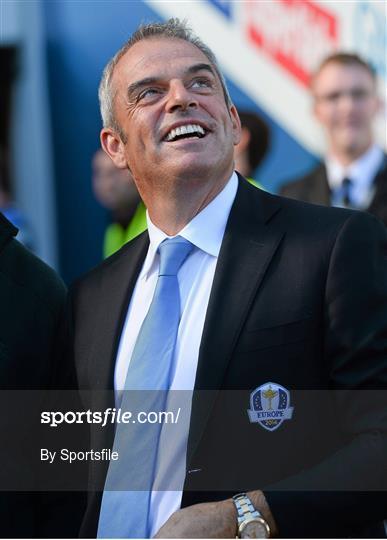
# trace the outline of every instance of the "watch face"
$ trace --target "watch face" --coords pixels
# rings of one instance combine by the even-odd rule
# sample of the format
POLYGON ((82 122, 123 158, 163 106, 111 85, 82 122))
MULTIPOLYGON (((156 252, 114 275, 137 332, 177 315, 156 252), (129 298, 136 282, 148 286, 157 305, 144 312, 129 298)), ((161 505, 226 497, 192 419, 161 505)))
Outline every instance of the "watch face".
POLYGON ((246 523, 241 532, 241 538, 269 538, 268 530, 267 526, 260 520, 255 519, 246 523))

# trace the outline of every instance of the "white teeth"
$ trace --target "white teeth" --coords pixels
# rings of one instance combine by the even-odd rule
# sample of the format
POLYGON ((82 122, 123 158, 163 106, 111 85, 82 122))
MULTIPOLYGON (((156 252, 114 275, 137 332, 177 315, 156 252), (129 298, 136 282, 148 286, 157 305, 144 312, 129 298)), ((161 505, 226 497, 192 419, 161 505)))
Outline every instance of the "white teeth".
POLYGON ((201 135, 205 135, 205 133, 204 129, 200 126, 196 124, 188 124, 173 129, 170 131, 166 137, 166 141, 171 141, 177 137, 177 136, 184 135, 190 133, 200 133, 201 135))

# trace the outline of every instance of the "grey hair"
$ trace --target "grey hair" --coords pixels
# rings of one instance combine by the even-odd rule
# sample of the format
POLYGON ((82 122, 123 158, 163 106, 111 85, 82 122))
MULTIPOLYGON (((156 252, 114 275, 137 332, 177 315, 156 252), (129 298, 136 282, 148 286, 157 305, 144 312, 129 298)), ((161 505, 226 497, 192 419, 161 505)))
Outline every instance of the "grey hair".
POLYGON ((229 107, 232 103, 226 84, 225 80, 220 70, 216 57, 209 47, 202 42, 192 31, 188 26, 186 21, 182 21, 177 18, 171 18, 163 23, 153 23, 141 25, 108 63, 104 69, 99 87, 99 94, 100 109, 104 128, 111 128, 117 131, 122 138, 123 133, 115 118, 114 109, 114 103, 116 92, 112 85, 112 78, 115 67, 123 55, 135 44, 140 41, 154 37, 160 37, 174 39, 182 39, 194 45, 203 52, 210 62, 219 78, 226 103, 229 107))

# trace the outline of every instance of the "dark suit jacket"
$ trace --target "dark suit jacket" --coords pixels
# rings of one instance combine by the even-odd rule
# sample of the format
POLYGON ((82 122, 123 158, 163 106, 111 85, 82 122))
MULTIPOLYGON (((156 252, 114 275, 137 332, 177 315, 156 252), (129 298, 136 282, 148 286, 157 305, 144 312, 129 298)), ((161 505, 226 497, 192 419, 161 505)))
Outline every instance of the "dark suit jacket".
MULTIPOLYGON (((58 348, 61 323, 64 313, 66 297, 66 287, 57 274, 16 240, 17 229, 0 212, 0 389, 4 391, 15 390, 19 391, 48 389, 55 385, 57 374, 62 368, 60 364, 61 356, 58 348)), ((8 538, 73 536, 78 532, 83 503, 73 504, 78 495, 70 499, 66 494, 22 493, 0 491, 0 536, 8 538)), ((2 431, 1 452, 6 452, 5 443, 10 437, 20 437, 20 442, 13 441, 12 450, 16 454, 6 457, 17 463, 19 476, 29 472, 31 455, 26 449, 31 450, 33 443, 38 444, 36 430, 39 426, 27 422, 23 419, 17 418, 19 428, 12 433, 2 431)), ((17 413, 18 407, 6 408, 2 400, 0 419, 2 424, 9 422, 10 414, 17 413)), ((23 400, 20 392, 14 399, 23 400)), ((38 411, 39 402, 34 403, 38 411)))
MULTIPOLYGON (((387 505, 386 494, 374 491, 385 486, 387 443, 387 404, 368 399, 369 408, 359 394, 332 395, 332 389, 385 389, 387 384, 387 234, 381 223, 368 214, 340 209, 329 209, 271 195, 251 186, 240 177, 238 192, 229 217, 218 260, 202 337, 194 389, 209 391, 196 394, 193 401, 188 447, 187 473, 183 497, 183 506, 206 500, 222 499, 238 491, 263 488, 282 536, 331 536, 360 535, 363 527, 383 519, 387 505), (284 385, 296 399, 295 390, 331 390, 314 396, 316 411, 297 401, 293 418, 272 434, 247 420, 250 392, 269 380, 284 385), (343 491, 327 492, 338 484, 343 491)), ((86 390, 112 389, 116 352, 128 305, 149 244, 148 233, 143 233, 77 283, 72 293, 75 359, 80 388, 86 390)), ((93 537, 96 532, 101 494, 91 492, 81 534, 93 537)), ((113 443, 113 432, 103 441, 92 431, 92 445, 104 447, 113 443)), ((93 479, 104 479, 107 468, 92 464, 90 474, 93 479)), ((113 403, 86 403, 86 407, 108 407, 113 403)))
MULTIPOLYGON (((331 202, 331 192, 328 182, 326 168, 324 164, 320 164, 305 176, 287 183, 281 187, 280 194, 283 196, 307 202, 326 206, 330 206, 331 202)), ((375 188, 375 193, 367 211, 381 219, 387 227, 387 156, 385 156, 383 163, 373 181, 375 188)))
POLYGON ((49 387, 54 376, 55 365, 53 361, 60 322, 63 315, 66 298, 66 289, 64 284, 54 271, 35 256, 14 238, 18 230, 0 213, 0 360, 0 388, 5 389, 41 389, 49 387))

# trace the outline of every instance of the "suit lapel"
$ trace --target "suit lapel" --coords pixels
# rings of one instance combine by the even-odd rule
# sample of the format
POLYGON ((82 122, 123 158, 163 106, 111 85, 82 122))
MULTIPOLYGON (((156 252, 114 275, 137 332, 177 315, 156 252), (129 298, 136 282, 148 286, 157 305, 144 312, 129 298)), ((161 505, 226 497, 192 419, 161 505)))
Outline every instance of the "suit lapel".
POLYGON ((240 178, 238 191, 229 217, 218 260, 204 326, 199 356, 195 386, 195 390, 213 390, 209 392, 195 392, 193 400, 188 448, 187 463, 189 464, 205 427, 222 381, 234 347, 254 298, 275 252, 285 232, 269 223, 270 219, 280 208, 280 199, 264 193, 249 185, 244 179, 240 178))
MULTIPOLYGON (((113 388, 114 370, 116 355, 121 334, 131 296, 148 248, 149 243, 148 234, 144 233, 127 245, 115 256, 111 258, 101 275, 97 294, 99 299, 96 318, 94 344, 90 355, 88 368, 92 391, 91 396, 91 406, 93 410, 102 411, 115 405, 113 388)), ((91 430, 91 448, 98 449, 112 447, 114 438, 114 426, 110 425, 103 429, 91 430)), ((90 467, 89 490, 99 490, 103 488, 109 462, 92 462, 90 467)))
POLYGON ((91 383, 91 388, 99 390, 112 390, 115 360, 118 346, 129 303, 135 284, 143 263, 149 243, 148 234, 143 234, 128 245, 114 258, 101 275, 98 294, 99 300, 95 330, 94 345, 89 358, 89 379, 91 383))
POLYGON ((380 217, 386 214, 383 212, 386 198, 387 190, 387 155, 385 155, 381 167, 377 173, 374 179, 375 192, 371 202, 368 208, 368 211, 380 217))
POLYGON ((331 202, 331 193, 328 182, 326 169, 324 164, 321 164, 315 171, 315 172, 308 183, 307 187, 308 191, 308 201, 313 203, 322 205, 326 206, 330 206, 331 202))

